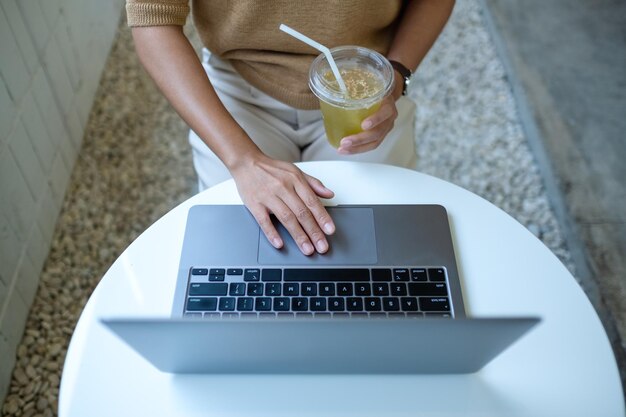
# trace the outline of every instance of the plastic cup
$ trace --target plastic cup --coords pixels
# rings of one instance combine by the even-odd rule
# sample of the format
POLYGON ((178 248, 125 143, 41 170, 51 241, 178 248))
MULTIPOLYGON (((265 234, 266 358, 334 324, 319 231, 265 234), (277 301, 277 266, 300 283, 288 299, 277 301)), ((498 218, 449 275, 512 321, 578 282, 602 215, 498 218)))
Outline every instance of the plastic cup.
POLYGON ((329 64, 324 54, 319 55, 312 63, 309 73, 309 86, 314 94, 318 97, 328 140, 332 147, 338 148, 342 138, 362 131, 361 124, 363 120, 378 110, 383 99, 392 91, 394 80, 393 68, 387 59, 376 51, 357 46, 340 46, 330 50, 348 90, 345 94, 340 88, 332 72, 329 64))

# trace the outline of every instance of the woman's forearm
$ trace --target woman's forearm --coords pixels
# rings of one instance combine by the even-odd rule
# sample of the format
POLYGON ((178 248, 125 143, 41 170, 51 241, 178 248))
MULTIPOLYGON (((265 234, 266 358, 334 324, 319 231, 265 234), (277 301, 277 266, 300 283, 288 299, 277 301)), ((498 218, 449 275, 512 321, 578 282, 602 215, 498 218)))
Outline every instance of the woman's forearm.
POLYGON ((207 76, 193 48, 179 26, 157 26, 153 27, 134 27, 132 32, 138 54, 142 63, 157 85, 179 114, 198 135, 224 163, 228 169, 232 169, 248 156, 258 156, 259 150, 222 104, 207 76))

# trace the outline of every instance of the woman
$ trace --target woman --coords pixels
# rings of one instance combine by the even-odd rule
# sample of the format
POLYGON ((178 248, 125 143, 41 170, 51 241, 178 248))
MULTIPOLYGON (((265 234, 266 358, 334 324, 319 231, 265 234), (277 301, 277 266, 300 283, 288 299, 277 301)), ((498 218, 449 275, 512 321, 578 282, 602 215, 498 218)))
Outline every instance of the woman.
POLYGON ((351 0, 321 0, 313 2, 276 0, 207 1, 193 0, 192 5, 194 22, 204 46, 202 63, 181 29, 189 12, 188 0, 127 0, 128 20, 140 59, 160 89, 191 128, 190 139, 201 190, 232 175, 242 200, 274 247, 279 248, 284 244, 270 219, 272 213, 283 224, 304 254, 325 253, 329 248, 326 236, 335 232, 335 225, 318 198, 332 198, 333 193, 318 180, 301 172, 292 162, 303 160, 344 159, 389 163, 413 168, 415 163, 414 134, 414 105, 403 96, 411 71, 415 70, 439 35, 451 12, 455 0, 411 0, 407 1, 351 0), (327 145, 317 99, 308 89, 308 69, 317 51, 279 31, 281 22, 288 25, 330 48, 341 45, 359 45, 378 51, 392 61, 395 69, 395 87, 377 112, 362 122, 363 132, 342 139, 337 150, 327 145))

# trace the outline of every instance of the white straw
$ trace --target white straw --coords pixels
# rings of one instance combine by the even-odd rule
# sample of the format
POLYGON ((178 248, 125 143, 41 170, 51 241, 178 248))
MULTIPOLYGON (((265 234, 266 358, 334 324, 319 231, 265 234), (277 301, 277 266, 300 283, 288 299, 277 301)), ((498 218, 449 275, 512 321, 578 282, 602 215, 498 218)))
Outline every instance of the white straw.
POLYGON ((280 30, 294 37, 316 49, 323 53, 330 65, 332 71, 337 81, 342 92, 346 93, 347 91, 346 85, 341 77, 339 70, 333 58, 329 49, 325 46, 317 42, 295 30, 284 24, 279 25, 280 30))

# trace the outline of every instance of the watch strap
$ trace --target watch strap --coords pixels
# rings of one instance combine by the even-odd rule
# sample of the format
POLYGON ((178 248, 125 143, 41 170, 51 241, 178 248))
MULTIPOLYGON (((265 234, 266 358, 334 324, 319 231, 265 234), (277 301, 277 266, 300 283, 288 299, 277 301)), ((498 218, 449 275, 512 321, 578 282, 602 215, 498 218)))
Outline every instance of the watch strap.
POLYGON ((407 94, 407 89, 411 79, 412 71, 410 70, 400 62, 392 60, 388 60, 394 69, 400 73, 404 80, 403 85, 402 94, 403 96, 407 94))

